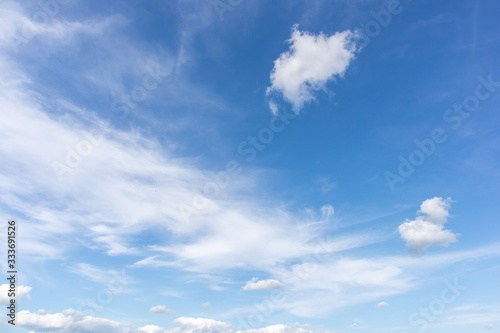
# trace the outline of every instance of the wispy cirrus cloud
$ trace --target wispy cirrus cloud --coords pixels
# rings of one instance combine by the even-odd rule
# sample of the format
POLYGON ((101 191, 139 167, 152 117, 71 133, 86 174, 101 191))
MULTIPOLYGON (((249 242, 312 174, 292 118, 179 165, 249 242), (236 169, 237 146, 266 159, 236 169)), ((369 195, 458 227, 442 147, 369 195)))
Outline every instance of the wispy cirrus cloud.
POLYGON ((496 305, 480 304, 469 304, 453 308, 446 312, 446 314, 435 323, 429 326, 434 328, 460 326, 460 327, 465 327, 467 326, 475 328, 481 328, 487 330, 492 329, 500 324, 500 306, 496 305))
MULTIPOLYGON (((318 237, 327 221, 323 219, 324 213, 315 220, 294 220, 298 217, 281 210, 268 210, 266 215, 254 215, 255 211, 243 209, 246 213, 227 211, 233 213, 225 218, 205 235, 196 238, 190 243, 186 244, 163 246, 150 246, 151 250, 157 253, 135 263, 134 267, 177 267, 196 272, 214 272, 234 268, 251 268, 265 271, 269 271, 280 265, 289 261, 303 259, 317 254, 334 253, 368 245, 381 241, 383 237, 375 233, 363 233, 333 237, 329 239, 322 239, 318 237), (241 230, 249 231, 241 234, 241 230)), ((211 217, 213 222, 219 223, 216 215, 211 217)))
POLYGON ((286 285, 287 289, 281 301, 276 304, 276 309, 286 309, 297 316, 306 317, 321 317, 341 308, 369 302, 374 302, 391 296, 404 294, 425 284, 428 279, 451 266, 460 262, 486 260, 500 256, 500 243, 477 249, 440 255, 429 255, 424 258, 404 256, 393 256, 370 258, 359 258, 344 256, 335 256, 321 260, 312 260, 287 267, 283 267, 272 270, 272 276, 286 285))
POLYGON ((3 23, 0 38, 0 47, 7 47, 17 52, 22 47, 26 46, 32 39, 41 38, 58 41, 59 43, 70 42, 76 34, 89 35, 98 35, 114 26, 118 26, 128 23, 124 16, 117 15, 100 18, 92 19, 82 22, 78 20, 70 21, 56 17, 64 7, 56 2, 49 6, 51 10, 48 11, 41 7, 33 9, 29 13, 20 2, 6 1, 0 10, 0 19, 3 23))
MULTIPOLYGON (((119 130, 96 112, 78 105, 62 96, 50 96, 37 92, 38 82, 27 74, 20 63, 12 57, 5 56, 0 59, 1 79, 0 105, 3 128, 1 135, 0 156, 11 163, 1 166, 1 179, 3 183, 0 193, 4 208, 25 217, 25 224, 35 232, 23 236, 23 251, 39 258, 61 258, 66 250, 82 246, 114 256, 139 254, 140 249, 151 255, 137 264, 168 265, 187 270, 201 272, 240 267, 255 267, 259 269, 289 260, 302 258, 315 252, 319 235, 328 228, 328 218, 334 211, 329 205, 322 207, 322 215, 291 211, 280 202, 262 204, 258 194, 251 192, 246 184, 260 181, 255 177, 234 177, 230 191, 232 195, 218 200, 210 200, 203 214, 194 214, 186 221, 185 208, 191 206, 199 188, 211 181, 211 173, 198 165, 193 159, 179 157, 159 143, 156 139, 137 130, 119 130), (177 242, 141 244, 141 249, 136 246, 139 233, 156 228, 175 236, 177 242)), ((364 235, 335 238, 325 251, 337 251, 373 243, 377 239, 364 235)))
MULTIPOLYGON (((68 267, 68 271, 77 275, 89 281, 104 285, 108 285, 113 281, 119 281, 120 284, 124 286, 133 283, 131 279, 122 269, 122 271, 114 269, 103 268, 92 265, 85 263, 78 263, 72 265, 68 267)), ((117 293, 117 290, 113 290, 113 292, 117 293)))

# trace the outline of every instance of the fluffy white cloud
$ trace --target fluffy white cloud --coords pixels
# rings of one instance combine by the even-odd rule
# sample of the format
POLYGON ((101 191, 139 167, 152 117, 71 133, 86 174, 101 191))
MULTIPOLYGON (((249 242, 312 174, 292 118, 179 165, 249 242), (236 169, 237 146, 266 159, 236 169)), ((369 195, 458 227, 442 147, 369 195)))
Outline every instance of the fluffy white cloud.
MULTIPOLYGON (((268 94, 274 91, 280 92, 286 100, 292 104, 297 114, 304 103, 315 99, 315 92, 324 89, 327 82, 337 76, 342 77, 353 58, 356 51, 355 40, 355 34, 348 30, 329 36, 322 33, 317 35, 307 32, 299 31, 297 26, 293 26, 291 38, 287 41, 291 44, 289 50, 281 54, 279 58, 274 62, 274 67, 270 75, 271 85, 267 90, 268 94)), ((273 113, 277 110, 273 102, 270 106, 273 113)))
POLYGON ((441 225, 437 225, 422 219, 417 219, 417 220, 406 222, 400 225, 398 229, 402 238, 406 241, 408 249, 412 252, 421 253, 425 251, 428 246, 448 246, 450 242, 457 242, 456 235, 451 231, 446 229, 441 225))
POLYGON ((62 333, 126 333, 130 330, 119 323, 115 321, 103 318, 85 316, 78 312, 72 309, 62 311, 62 313, 49 313, 43 310, 40 310, 34 313, 25 310, 18 313, 17 325, 37 331, 44 331, 62 333))
POLYGON ((433 197, 435 198, 425 200, 420 207, 420 212, 426 215, 428 220, 432 222, 437 224, 441 224, 446 223, 449 216, 449 210, 451 207, 450 202, 451 204, 451 198, 444 199, 440 197, 433 197))
POLYGON ((158 326, 154 325, 147 325, 145 326, 139 327, 139 333, 167 333, 168 331, 158 326))
POLYGON ((283 325, 272 325, 264 328, 241 331, 235 332, 238 333, 312 333, 311 331, 307 330, 306 330, 298 325, 291 326, 283 325))
POLYGON ((153 306, 149 311, 151 311, 149 312, 161 314, 170 315, 175 313, 173 310, 169 309, 164 305, 153 306))
POLYGON ((135 329, 119 322, 104 318, 86 316, 72 309, 68 309, 60 313, 49 313, 44 310, 40 310, 34 313, 27 311, 19 311, 18 316, 17 324, 21 327, 38 331, 57 333, 129 333, 133 332, 146 333, 233 333, 232 324, 207 318, 198 318, 180 317, 173 321, 180 325, 172 329, 167 329, 154 325, 146 325, 135 329))
POLYGON ((211 319, 203 318, 198 318, 182 317, 175 320, 174 322, 180 324, 180 327, 169 330, 168 329, 168 333, 233 333, 232 325, 228 323, 211 319))
MULTIPOLYGON (((3 284, 1 285, 0 286, 0 305, 4 305, 9 303, 10 301, 10 297, 8 297, 8 292, 10 288, 10 284, 3 284)), ((27 297, 29 300, 30 298, 29 292, 30 292, 32 288, 28 286, 18 285, 16 285, 16 296, 18 301, 22 298, 27 297)))
POLYGON ((398 227, 401 238, 405 240, 409 251, 415 253, 423 253, 430 246, 447 246, 451 243, 457 241, 457 235, 450 230, 444 228, 444 223, 446 223, 449 216, 451 198, 444 199, 441 197, 434 197, 423 202, 420 207, 419 213, 424 214, 418 216, 412 221, 407 220, 398 227))
POLYGON ((383 301, 375 305, 375 307, 380 308, 389 306, 389 304, 387 302, 383 301))
POLYGON ((258 278, 254 277, 249 281, 245 283, 247 284, 241 288, 244 290, 250 291, 265 290, 271 290, 284 287, 282 283, 277 280, 270 279, 266 280, 260 280, 259 282, 258 278))
POLYGON ((144 326, 139 328, 139 332, 148 333, 234 333, 232 332, 239 333, 312 333, 312 332, 301 327, 297 324, 290 326, 281 324, 268 326, 263 328, 240 331, 235 332, 230 324, 223 322, 205 318, 189 318, 184 317, 174 320, 181 326, 171 329, 166 329, 153 325, 144 326))

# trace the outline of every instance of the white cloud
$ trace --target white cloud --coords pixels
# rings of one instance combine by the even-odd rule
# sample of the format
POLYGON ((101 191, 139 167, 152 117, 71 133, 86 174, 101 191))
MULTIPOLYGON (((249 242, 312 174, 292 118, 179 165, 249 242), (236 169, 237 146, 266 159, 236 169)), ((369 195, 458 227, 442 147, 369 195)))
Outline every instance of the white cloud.
POLYGON ((406 222, 399 226, 398 230, 405 241, 410 252, 420 253, 424 252, 427 247, 432 246, 448 246, 450 242, 457 242, 456 235, 451 231, 446 229, 441 225, 436 225, 430 222, 420 219, 416 219, 418 220, 406 222))
MULTIPOLYGON (((21 327, 32 329, 35 331, 46 331, 56 333, 72 333, 76 332, 83 333, 127 333, 137 331, 126 325, 119 322, 104 318, 86 316, 72 309, 68 309, 60 313, 49 313, 44 310, 40 310, 34 313, 27 311, 19 311, 17 324, 21 327)), ((173 321, 181 326, 171 329, 167 329, 154 325, 146 325, 138 328, 138 332, 147 333, 232 333, 233 331, 231 324, 207 318, 193 318, 181 317, 173 321)))
POLYGON ((206 308, 209 308, 210 307, 210 303, 208 302, 204 302, 206 303, 202 303, 201 305, 206 308))
MULTIPOLYGON (((1 285, 0 286, 0 305, 5 305, 9 303, 11 298, 8 295, 10 287, 10 284, 3 284, 1 285)), ((21 298, 27 297, 26 298, 30 299, 30 294, 29 294, 32 289, 32 287, 20 285, 16 285, 15 290, 16 288, 16 297, 18 302, 21 298)))
POLYGON ((78 275, 87 280, 98 283, 104 285, 112 285, 116 287, 112 289, 114 293, 121 292, 125 291, 125 287, 131 283, 130 277, 126 275, 124 271, 120 271, 112 269, 105 269, 85 263, 79 263, 71 266, 67 269, 71 272, 78 275))
POLYGON ((45 12, 40 8, 29 15, 19 3, 12 1, 5 1, 0 9, 0 20, 2 23, 2 34, 0 34, 0 47, 5 46, 17 50, 24 45, 30 42, 31 39, 38 37, 48 38, 60 41, 68 41, 76 34, 96 35, 108 30, 114 26, 126 23, 126 21, 123 17, 118 15, 109 17, 102 19, 91 20, 84 22, 59 20, 58 15, 61 11, 61 6, 57 5, 53 17, 49 18, 45 12), (39 18, 43 16, 47 18, 43 23, 39 18))
POLYGON ((182 317, 173 321, 181 325, 179 327, 171 329, 166 329, 153 325, 144 326, 139 328, 139 332, 150 333, 234 333, 232 332, 239 333, 312 333, 312 332, 301 327, 297 324, 290 326, 281 324, 268 326, 263 328, 238 331, 235 332, 230 324, 228 323, 205 318, 190 318, 182 317))
POLYGON ((481 328, 488 330, 500 325, 500 306, 496 305, 476 304, 468 304, 451 309, 436 326, 463 326, 468 325, 481 326, 481 328))
MULTIPOLYGON (((271 85, 267 90, 268 94, 274 91, 280 92, 286 100, 293 105, 294 110, 298 113, 305 103, 315 99, 315 93, 320 90, 325 89, 327 82, 338 76, 342 77, 354 57, 356 47, 354 42, 355 34, 348 30, 329 36, 322 33, 316 35, 298 30, 297 26, 293 26, 290 41, 290 49, 282 54, 274 63, 274 67, 270 75, 271 85)), ((270 104, 271 110, 275 112, 272 104, 270 104)))
POLYGON ((427 220, 437 224, 441 224, 446 223, 449 216, 449 210, 451 207, 450 203, 452 202, 450 198, 444 199, 440 197, 433 197, 435 198, 425 200, 420 207, 420 213, 427 215, 427 220))
MULTIPOLYGON (((20 61, 3 53, 0 58, 0 121, 3 127, 0 133, 0 157, 11 162, 0 166, 0 211, 9 216, 8 211, 24 217, 25 226, 34 232, 20 235, 24 250, 31 260, 63 258, 64 252, 83 245, 97 252, 102 251, 112 256, 145 253, 146 259, 138 261, 137 266, 172 267, 205 273, 240 267, 264 269, 293 260, 299 260, 316 252, 318 239, 328 225, 324 219, 333 215, 333 207, 327 205, 313 216, 287 209, 280 201, 264 205, 257 194, 247 190, 260 179, 250 175, 243 177, 233 176, 225 197, 210 200, 204 209, 193 209, 193 201, 206 184, 213 181, 210 172, 200 167, 194 160, 178 157, 155 140, 137 131, 117 130, 94 113, 55 95, 47 97, 37 91, 38 83, 19 68, 20 61), (53 168, 56 162, 64 165, 80 144, 88 142, 89 135, 99 138, 89 154, 84 154, 76 167, 70 167, 58 177, 53 168), (174 236, 177 242, 146 244, 140 250, 130 245, 137 244, 137 234, 153 228, 174 236), (191 217, 186 219, 185 209, 193 210, 191 217)), ((117 272, 81 263, 69 267, 71 271, 94 282, 104 283, 117 272)), ((333 252, 373 243, 372 237, 356 236, 335 239, 320 251, 333 252)), ((19 28, 25 13, 19 5, 9 1, 10 6, 4 6, 2 15, 15 17, 13 31, 19 28)), ((95 76, 96 89, 106 95, 109 84, 105 77, 121 77, 122 72, 95 76)), ((128 59, 135 59, 138 53, 129 47, 112 47, 128 59)), ((84 71, 100 73, 107 69, 91 66, 84 71)), ((111 57, 107 65, 121 63, 122 58, 111 57)), ((61 17, 56 17, 49 26, 65 23, 61 17)), ((78 46, 78 37, 71 42, 78 46)), ((46 32, 55 39, 56 33, 46 32)), ((48 49, 58 49, 49 44, 48 49)))
POLYGON ((233 333, 232 325, 228 323, 206 318, 196 318, 182 317, 175 320, 174 322, 180 324, 180 327, 168 330, 168 333, 233 333))
POLYGON ((307 330, 306 330, 298 325, 291 326, 283 325, 273 325, 258 329, 254 329, 235 332, 238 333, 312 333, 311 331, 307 330))
POLYGON ((299 219, 285 211, 267 210, 268 216, 256 215, 257 206, 253 212, 244 208, 240 211, 235 211, 233 207, 226 207, 224 212, 212 216, 213 224, 207 226, 208 233, 194 238, 195 242, 173 246, 152 246, 151 249, 167 255, 165 260, 160 254, 148 257, 135 263, 135 267, 170 267, 177 266, 191 271, 202 272, 214 272, 221 269, 246 267, 267 270, 286 261, 313 255, 317 253, 332 253, 369 244, 378 241, 377 235, 360 234, 341 237, 321 242, 317 237, 327 220, 322 220, 322 216, 311 222, 299 219), (176 261, 169 260, 170 256, 176 256, 180 259, 176 261))
POLYGON ((375 305, 375 307, 380 308, 389 306, 389 304, 387 302, 383 301, 375 305))
MULTIPOLYGON (((309 218, 282 207, 262 204, 258 196, 228 196, 219 200, 211 200, 205 210, 197 211, 188 222, 183 218, 182 207, 191 203, 200 188, 210 180, 210 173, 197 166, 194 161, 179 158, 146 136, 134 131, 120 131, 104 125, 103 121, 92 116, 91 112, 77 108, 59 114, 46 98, 28 89, 23 83, 35 84, 21 72, 10 75, 14 67, 4 61, 0 66, 0 99, 2 130, 0 134, 0 156, 13 164, 0 166, 0 199, 6 207, 25 216, 25 226, 33 230, 22 243, 24 249, 32 256, 58 257, 67 247, 83 244, 96 251, 103 250, 112 255, 139 253, 129 246, 143 230, 160 229, 174 235, 178 243, 144 248, 143 252, 161 253, 148 262, 143 259, 142 264, 173 266, 199 272, 216 271, 236 267, 272 269, 292 260, 302 262, 304 258, 316 253, 316 244, 322 232, 322 223, 333 215, 333 206, 322 206, 320 216, 309 218), (51 166, 53 161, 65 161, 68 146, 78 145, 94 128, 102 132, 102 141, 77 167, 57 180, 51 166)), ((295 290, 309 294, 311 290, 327 296, 315 303, 308 303, 311 315, 333 299, 341 305, 377 300, 388 294, 402 292, 409 284, 400 266, 381 263, 378 267, 371 262, 348 263, 351 259, 341 264, 326 262, 327 269, 319 269, 318 275, 312 278, 321 282, 318 289, 313 283, 302 285, 276 277, 281 281, 293 283, 295 290), (336 271, 348 267, 355 278, 352 286, 346 274, 336 271), (363 291, 373 289, 373 285, 385 286, 380 293, 364 294, 363 291), (357 268, 359 264, 368 266, 365 270, 357 268), (395 283, 395 289, 384 288, 395 283), (333 281, 333 289, 327 285, 333 281)), ((112 321, 64 312, 60 314, 41 313, 31 314, 32 321, 27 325, 56 325, 56 330, 63 332, 67 327, 65 323, 82 331, 100 332, 100 327, 111 327, 110 332, 122 330, 112 321)), ((372 243, 373 237, 357 236, 334 239, 321 250, 323 254, 372 243)), ((108 277, 109 270, 95 270, 96 266, 74 265, 80 275, 102 284, 108 277), (85 275, 86 268, 98 275, 85 275)), ((187 319, 176 332, 192 332, 203 331, 209 319, 187 319)), ((294 295, 292 306, 297 312, 306 305, 309 296, 294 295)), ((420 208, 434 220, 441 218, 439 205, 420 208)), ((241 181, 234 177, 228 190, 237 189, 241 181)), ((167 331, 157 326, 148 325, 146 329, 167 331)), ((59 105, 67 105, 54 98, 52 102, 59 105)), ((284 325, 274 325, 271 329, 278 330, 284 325)), ((311 89, 306 82, 304 90, 311 89)))
POLYGON ((85 316, 78 312, 72 309, 62 311, 62 313, 49 313, 43 310, 40 310, 34 313, 26 310, 18 312, 17 325, 37 331, 47 331, 61 333, 70 333, 74 332, 89 333, 125 333, 129 332, 128 328, 124 327, 119 323, 115 321, 103 318, 85 316))
POLYGON ((175 313, 173 310, 169 309, 164 305, 153 306, 149 311, 151 311, 149 312, 161 314, 170 315, 175 313))
POLYGON ((446 223, 449 216, 451 198, 444 199, 440 197, 435 197, 427 200, 422 203, 419 212, 424 215, 417 216, 415 220, 402 223, 398 228, 401 238, 405 240, 408 250, 415 253, 422 253, 430 246, 447 246, 451 243, 457 241, 457 235, 450 230, 444 228, 444 223, 446 223))
POLYGON ((139 333, 167 333, 168 331, 158 326, 154 325, 147 325, 145 326, 139 327, 139 333))
POLYGON ((269 107, 273 116, 277 116, 279 113, 279 109, 277 105, 274 101, 270 101, 269 103, 269 107))
POLYGON ((321 207, 322 215, 322 220, 325 221, 330 221, 330 220, 334 215, 335 211, 332 205, 325 205, 321 207))
POLYGON ((245 283, 247 284, 241 288, 244 290, 250 291, 267 290, 271 290, 284 287, 284 285, 280 282, 276 280, 271 279, 258 281, 258 278, 254 277, 249 281, 245 283))
POLYGON ((496 311, 486 312, 466 313, 458 315, 452 315, 444 317, 439 325, 446 326, 454 326, 477 325, 493 325, 490 323, 496 323, 500 324, 500 312, 496 311))
MULTIPOLYGON (((25 310, 18 313, 17 324, 21 327, 33 330, 37 332, 68 333, 130 333, 134 332, 143 333, 233 333, 235 331, 231 323, 216 320, 208 318, 203 318, 181 317, 173 320, 178 326, 170 329, 166 329, 159 326, 150 324, 135 328, 113 320, 98 317, 86 316, 72 309, 67 309, 60 313, 50 313, 42 309, 33 313, 25 310)), ((313 333, 304 329, 298 323, 292 326, 284 325, 274 325, 258 329, 244 330, 235 333, 313 333)))

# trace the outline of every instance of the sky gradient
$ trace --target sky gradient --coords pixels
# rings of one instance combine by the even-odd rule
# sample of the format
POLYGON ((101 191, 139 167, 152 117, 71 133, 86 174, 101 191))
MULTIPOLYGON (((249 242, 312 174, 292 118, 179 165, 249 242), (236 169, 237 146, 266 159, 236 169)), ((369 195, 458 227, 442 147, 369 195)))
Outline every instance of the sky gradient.
MULTIPOLYGON (((296 1, 226 0, 120 1, 69 0, 5 1, 0 8, 0 214, 4 222, 1 232, 0 268, 7 272, 7 220, 18 221, 18 316, 15 328, 2 318, 0 332, 247 333, 432 332, 449 333, 500 331, 499 262, 500 137, 498 112, 500 105, 500 3, 493 1, 340 0, 296 1)), ((0 283, 0 304, 6 309, 8 285, 0 283)))

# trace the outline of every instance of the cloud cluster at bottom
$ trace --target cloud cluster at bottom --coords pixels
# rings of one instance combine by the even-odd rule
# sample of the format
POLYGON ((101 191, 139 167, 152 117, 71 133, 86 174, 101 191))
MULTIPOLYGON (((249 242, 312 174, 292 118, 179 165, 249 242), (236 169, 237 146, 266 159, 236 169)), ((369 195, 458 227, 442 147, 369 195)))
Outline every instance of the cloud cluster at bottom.
POLYGON ((26 310, 18 312, 18 326, 37 331, 56 333, 130 333, 238 333, 313 333, 296 324, 292 326, 284 325, 273 325, 262 328, 242 331, 236 331, 230 323, 207 318, 202 318, 180 317, 173 321, 180 326, 171 329, 167 329, 154 325, 148 325, 136 328, 110 319, 89 316, 72 309, 65 310, 60 313, 50 313, 42 309, 33 313, 26 310))

